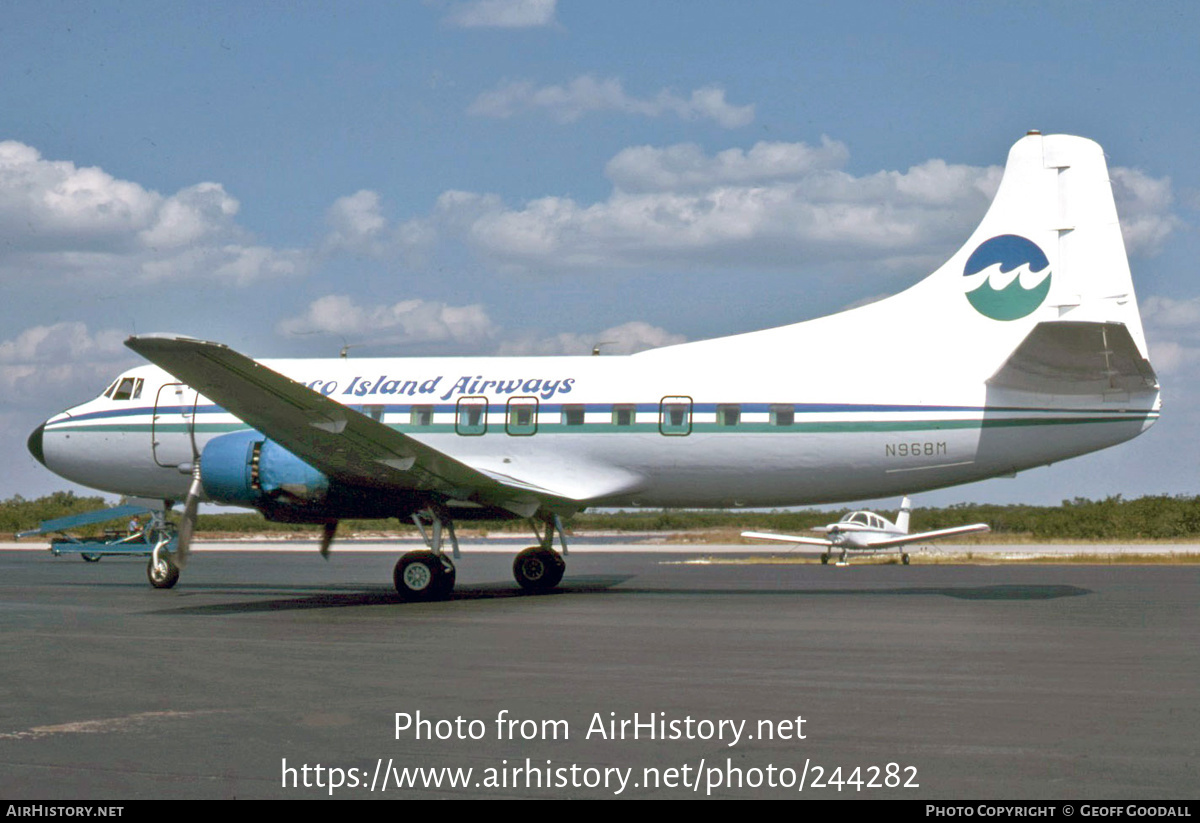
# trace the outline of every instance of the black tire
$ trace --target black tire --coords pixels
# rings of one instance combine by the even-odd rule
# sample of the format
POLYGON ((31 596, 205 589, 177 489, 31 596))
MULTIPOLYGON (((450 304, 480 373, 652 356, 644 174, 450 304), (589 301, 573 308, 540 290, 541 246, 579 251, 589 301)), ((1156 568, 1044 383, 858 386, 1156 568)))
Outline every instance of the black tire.
POLYGON ((395 565, 393 579, 396 590, 403 599, 410 601, 430 601, 446 599, 453 589, 456 577, 456 571, 453 564, 429 551, 415 551, 404 554, 395 565))
POLYGON ((903 565, 910 565, 910 556, 906 553, 901 554, 901 558, 903 565))
POLYGON ((147 577, 152 586, 159 589, 169 589, 175 586, 180 576, 180 571, 170 554, 164 551, 160 553, 158 562, 156 566, 153 554, 149 559, 147 567, 147 577))
POLYGON ((524 590, 533 593, 542 593, 554 589, 561 581, 565 571, 565 562, 559 554, 550 549, 535 546, 526 549, 519 553, 513 562, 513 574, 516 581, 524 590))
POLYGON ((822 565, 827 565, 829 561, 830 557, 830 553, 823 553, 820 558, 822 565))
POLYGON ((96 553, 87 553, 85 552, 80 555, 82 559, 86 562, 91 563, 99 562, 103 555, 96 553))

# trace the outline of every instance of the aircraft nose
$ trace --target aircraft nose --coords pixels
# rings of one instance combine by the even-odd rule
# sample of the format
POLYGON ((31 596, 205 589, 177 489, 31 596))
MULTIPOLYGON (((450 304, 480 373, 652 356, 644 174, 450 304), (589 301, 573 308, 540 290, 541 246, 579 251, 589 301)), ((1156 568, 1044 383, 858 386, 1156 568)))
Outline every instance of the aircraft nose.
POLYGON ((43 440, 45 425, 44 423, 34 430, 29 437, 27 442, 27 446, 31 454, 44 466, 46 465, 43 448, 43 440))

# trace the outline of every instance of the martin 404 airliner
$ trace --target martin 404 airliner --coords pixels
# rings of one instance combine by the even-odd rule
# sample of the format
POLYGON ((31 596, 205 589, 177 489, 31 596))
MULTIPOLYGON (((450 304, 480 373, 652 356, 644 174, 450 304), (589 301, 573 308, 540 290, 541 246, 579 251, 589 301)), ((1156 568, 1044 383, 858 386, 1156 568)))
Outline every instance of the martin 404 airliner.
POLYGON ((400 516, 421 525, 428 549, 407 553, 396 564, 393 581, 402 596, 413 599, 447 598, 454 584, 455 519, 529 518, 539 543, 517 555, 513 574, 525 590, 551 590, 563 577, 566 542, 560 518, 593 506, 710 507, 802 505, 889 496, 1007 475, 1122 443, 1147 429, 1160 416, 1159 384, 1150 363, 1102 149, 1086 138, 1030 133, 1013 146, 995 201, 967 243, 934 273, 894 297, 830 316, 772 329, 612 357, 254 360, 218 343, 167 335, 135 335, 126 345, 153 363, 121 374, 100 397, 51 417, 29 437, 28 448, 48 468, 73 482, 124 495, 185 502, 176 553, 159 540, 147 572, 155 587, 174 586, 191 540, 199 501, 252 507, 271 519, 322 524, 326 552, 340 518, 400 516))

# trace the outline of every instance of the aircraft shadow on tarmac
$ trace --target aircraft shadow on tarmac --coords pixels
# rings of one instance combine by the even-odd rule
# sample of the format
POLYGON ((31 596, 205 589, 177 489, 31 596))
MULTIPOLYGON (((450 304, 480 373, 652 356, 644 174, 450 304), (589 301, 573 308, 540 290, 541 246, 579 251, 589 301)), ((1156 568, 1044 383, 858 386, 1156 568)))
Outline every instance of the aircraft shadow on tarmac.
MULTIPOLYGON (((630 580, 633 576, 594 576, 574 579, 545 594, 528 594, 506 583, 469 585, 457 588, 447 602, 503 600, 530 597, 551 597, 605 594, 632 595, 731 597, 800 597, 941 596, 973 601, 1039 601, 1092 594, 1091 590, 1071 585, 1016 585, 913 587, 836 589, 770 589, 756 588, 736 589, 644 587, 614 588, 630 580)), ((156 609, 145 613, 183 615, 222 615, 371 606, 414 607, 439 605, 403 601, 393 590, 360 591, 314 591, 312 587, 266 587, 245 584, 196 587, 196 594, 248 593, 253 591, 278 593, 283 588, 292 588, 309 593, 301 596, 156 609)))

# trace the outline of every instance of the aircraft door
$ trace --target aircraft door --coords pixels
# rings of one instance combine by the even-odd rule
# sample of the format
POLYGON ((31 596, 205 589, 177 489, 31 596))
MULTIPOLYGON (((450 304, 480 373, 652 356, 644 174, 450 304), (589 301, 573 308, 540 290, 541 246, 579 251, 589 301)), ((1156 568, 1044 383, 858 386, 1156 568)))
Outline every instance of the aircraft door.
POLYGON ((193 462, 196 452, 194 436, 195 415, 198 396, 196 391, 181 383, 166 383, 158 389, 152 421, 152 445, 154 460, 160 466, 173 468, 193 462))

